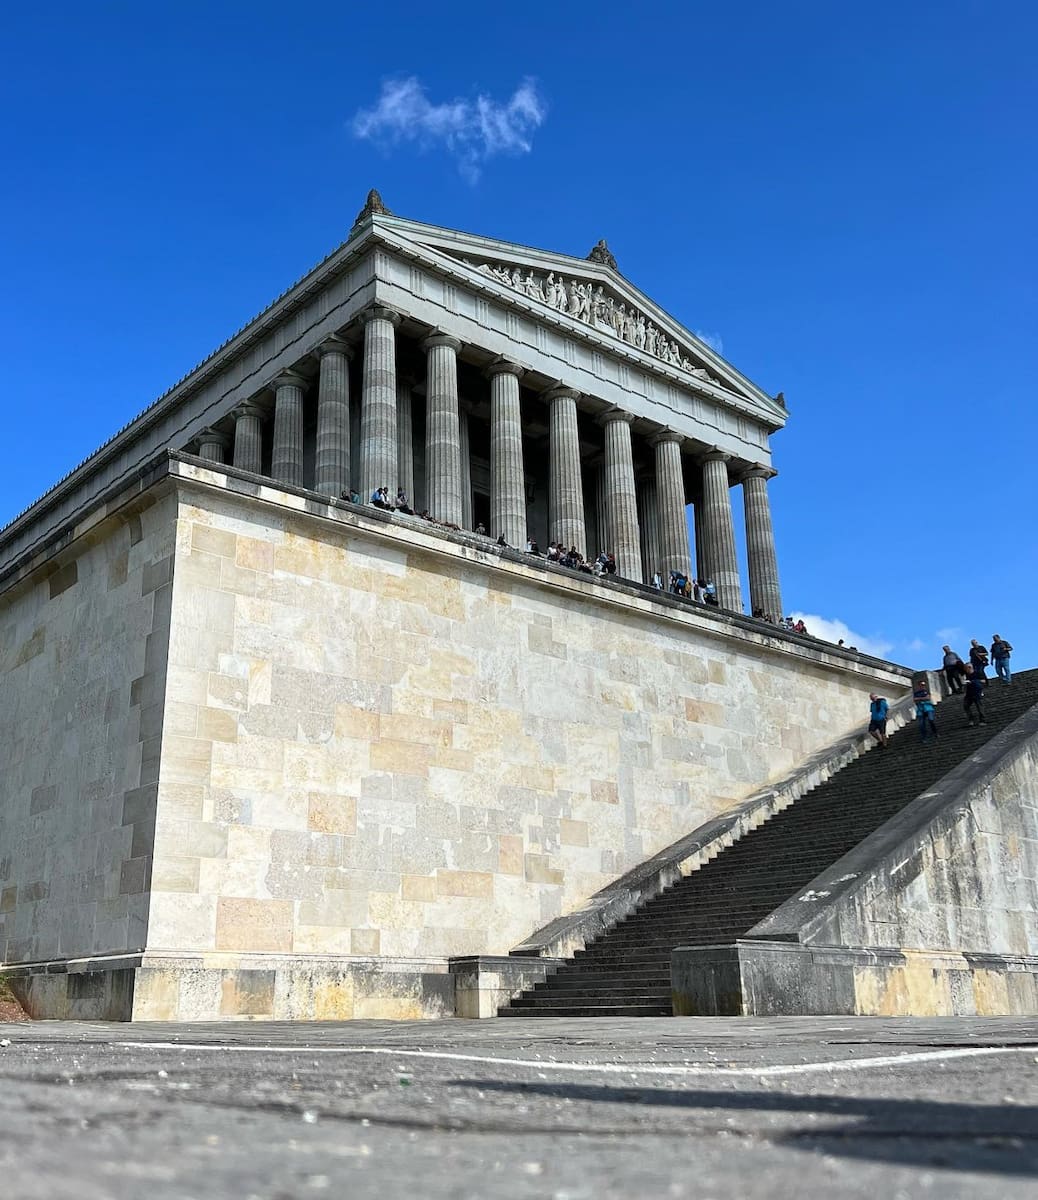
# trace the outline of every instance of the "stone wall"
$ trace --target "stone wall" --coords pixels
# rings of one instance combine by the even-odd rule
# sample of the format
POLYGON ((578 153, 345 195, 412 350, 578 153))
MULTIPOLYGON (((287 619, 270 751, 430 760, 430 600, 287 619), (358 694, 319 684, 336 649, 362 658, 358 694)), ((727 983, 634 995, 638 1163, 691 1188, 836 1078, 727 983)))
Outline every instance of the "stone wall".
POLYGON ((153 488, 147 499, 101 521, 34 568, 0 582, 0 741, 4 765, 0 778, 0 963, 11 964, 115 955, 145 947, 149 880, 165 686, 165 652, 168 639, 175 500, 167 485, 153 488))
POLYGON ((502 953, 630 868, 861 723, 870 688, 903 692, 905 676, 734 628, 720 620, 560 573, 553 575, 428 534, 418 522, 375 523, 338 508, 181 463, 167 700, 156 832, 149 954, 203 954, 210 965, 235 970, 246 955, 336 957, 410 963, 416 972, 440 970, 449 955, 502 953))

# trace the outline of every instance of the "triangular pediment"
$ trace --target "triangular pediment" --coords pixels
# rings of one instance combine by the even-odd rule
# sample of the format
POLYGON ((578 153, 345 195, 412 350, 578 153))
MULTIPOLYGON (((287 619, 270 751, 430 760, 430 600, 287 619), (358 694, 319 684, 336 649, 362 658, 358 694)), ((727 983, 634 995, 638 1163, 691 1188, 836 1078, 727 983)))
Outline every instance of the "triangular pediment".
POLYGON ((787 415, 783 406, 750 381, 720 355, 631 284, 615 267, 604 261, 582 259, 431 226, 395 217, 375 216, 374 225, 438 255, 442 255, 481 278, 491 288, 522 299, 616 342, 689 378, 733 394, 748 403, 776 426, 784 424, 787 415))

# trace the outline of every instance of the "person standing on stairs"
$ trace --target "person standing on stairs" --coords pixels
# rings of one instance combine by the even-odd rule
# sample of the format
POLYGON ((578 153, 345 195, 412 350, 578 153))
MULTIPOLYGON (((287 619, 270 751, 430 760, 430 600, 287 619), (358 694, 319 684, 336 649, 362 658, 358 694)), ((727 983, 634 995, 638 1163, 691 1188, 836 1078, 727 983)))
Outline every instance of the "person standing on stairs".
POLYGON ((980 679, 986 679, 986 668, 988 664, 988 651, 976 639, 972 639, 969 654, 969 658, 975 675, 979 675, 980 679))
POLYGON ((874 693, 870 693, 870 720, 868 729, 869 733, 880 747, 886 749, 888 740, 886 730, 889 704, 887 700, 874 693))
POLYGON ((991 658, 997 675, 1008 686, 1011 682, 1010 658, 1013 647, 996 633, 993 637, 991 649, 991 658))
POLYGON ((944 645, 943 668, 948 686, 952 694, 960 694, 963 690, 964 665, 958 654, 951 650, 950 646, 944 645))
POLYGON ((966 666, 964 709, 970 727, 974 727, 979 717, 979 725, 986 724, 982 704, 985 681, 982 676, 977 676, 973 671, 971 666, 966 666))
POLYGON ((935 707, 929 693, 925 692, 915 697, 917 719, 920 731, 921 742, 925 744, 931 740, 936 741, 939 735, 935 718, 935 707))

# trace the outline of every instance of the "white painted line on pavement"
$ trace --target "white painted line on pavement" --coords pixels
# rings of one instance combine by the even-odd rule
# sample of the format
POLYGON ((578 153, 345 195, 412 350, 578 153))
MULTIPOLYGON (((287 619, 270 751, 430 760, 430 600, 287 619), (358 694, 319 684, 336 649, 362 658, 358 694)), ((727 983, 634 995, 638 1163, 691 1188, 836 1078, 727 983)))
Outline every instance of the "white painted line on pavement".
POLYGON ((986 1047, 956 1048, 877 1057, 755 1067, 721 1067, 706 1063, 673 1065, 626 1063, 587 1063, 520 1059, 428 1050, 381 1047, 286 1046, 280 1045, 224 1045, 201 1043, 157 1042, 127 1042, 113 1043, 124 1048, 281 1054, 322 1054, 382 1056, 439 1060, 498 1066, 522 1067, 545 1071, 630 1075, 651 1075, 676 1076, 699 1074, 733 1077, 792 1076, 829 1071, 853 1071, 975 1057, 1027 1053, 1035 1055, 1036 1046, 986 1047))

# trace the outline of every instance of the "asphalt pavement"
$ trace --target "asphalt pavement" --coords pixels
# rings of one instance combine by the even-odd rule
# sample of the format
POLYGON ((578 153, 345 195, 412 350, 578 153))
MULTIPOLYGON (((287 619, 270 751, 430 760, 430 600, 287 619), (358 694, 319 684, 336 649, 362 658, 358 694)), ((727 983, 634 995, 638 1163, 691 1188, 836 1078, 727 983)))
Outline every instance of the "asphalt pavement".
POLYGON ((530 1197, 575 1200, 609 1197, 777 1200, 811 1197, 907 1200, 925 1196, 1004 1200, 1038 1195, 1038 1019, 692 1018, 684 1019, 515 1019, 490 1021, 103 1025, 55 1021, 0 1025, 0 1174, 6 1195, 24 1200, 95 1200, 112 1197, 285 1200, 333 1193, 350 1199, 530 1197))

